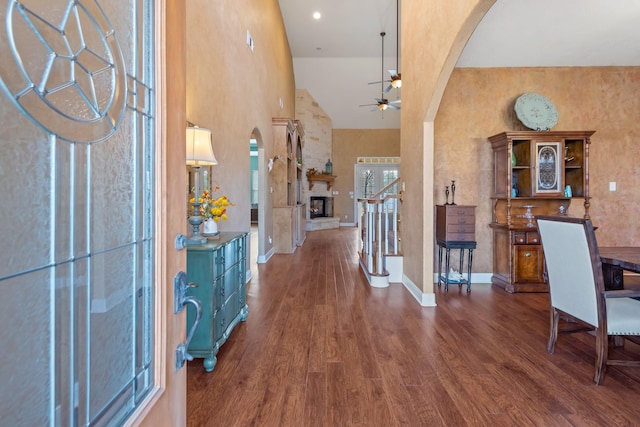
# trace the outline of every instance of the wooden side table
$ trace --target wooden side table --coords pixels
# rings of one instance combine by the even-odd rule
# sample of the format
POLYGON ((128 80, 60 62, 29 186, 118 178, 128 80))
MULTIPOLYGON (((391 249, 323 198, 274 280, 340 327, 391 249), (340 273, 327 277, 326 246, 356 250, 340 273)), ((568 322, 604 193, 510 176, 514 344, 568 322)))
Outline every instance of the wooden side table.
POLYGON ((457 283, 461 288, 462 284, 467 284, 467 292, 471 292, 471 286, 472 254, 477 244, 475 237, 475 206, 455 205, 436 205, 436 241, 439 247, 438 256, 438 286, 445 283, 445 291, 448 291, 448 287, 449 283, 457 283), (453 281, 449 279, 450 260, 450 253, 451 249, 460 249, 459 272, 462 273, 464 262, 464 251, 467 250, 467 279, 463 278, 459 280, 453 281), (445 271, 442 275, 442 257, 443 249, 446 253, 445 258, 445 271))

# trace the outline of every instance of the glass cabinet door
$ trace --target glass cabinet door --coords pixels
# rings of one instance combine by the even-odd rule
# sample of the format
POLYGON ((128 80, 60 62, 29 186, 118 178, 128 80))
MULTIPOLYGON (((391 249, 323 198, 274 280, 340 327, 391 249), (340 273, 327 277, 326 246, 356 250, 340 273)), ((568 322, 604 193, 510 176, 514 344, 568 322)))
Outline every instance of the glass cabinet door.
POLYGON ((535 142, 535 183, 534 190, 535 194, 554 195, 562 195, 563 188, 562 177, 562 172, 563 158, 561 148, 562 142, 535 142))

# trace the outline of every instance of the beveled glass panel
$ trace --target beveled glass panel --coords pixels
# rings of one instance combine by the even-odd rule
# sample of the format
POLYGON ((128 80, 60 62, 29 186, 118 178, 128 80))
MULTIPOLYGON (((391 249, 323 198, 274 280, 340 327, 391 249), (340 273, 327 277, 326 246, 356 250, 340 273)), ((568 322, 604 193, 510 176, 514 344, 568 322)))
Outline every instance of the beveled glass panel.
POLYGON ((0 238, 12 243, 0 266, 0 322, 11 326, 0 331, 3 348, 0 389, 0 425, 120 425, 153 386, 152 366, 154 239, 154 177, 155 159, 153 105, 153 2, 142 0, 73 2, 65 0, 5 0, 0 5, 0 88, 0 113, 5 120, 0 128, 0 218, 0 238))
POLYGON ((134 370, 134 325, 133 321, 135 293, 135 266, 136 254, 132 245, 126 247, 95 255, 91 259, 90 289, 91 301, 90 326, 88 339, 91 363, 89 375, 90 385, 90 408, 91 420, 110 404, 111 399, 118 394, 132 378, 134 370))
POLYGON ((0 367, 0 402, 1 426, 43 426, 48 424, 53 379, 50 374, 55 355, 50 349, 54 339, 51 335, 50 322, 53 307, 50 294, 53 283, 53 269, 45 269, 0 281, 0 292, 2 296, 0 300, 0 340, 3 352, 0 367))
POLYGON ((98 144, 92 145, 90 154, 91 160, 91 178, 91 215, 90 219, 92 240, 91 245, 91 251, 101 251, 111 247, 120 246, 131 242, 133 238, 134 213, 136 212, 135 199, 135 178, 136 168, 134 156, 136 146, 131 144, 132 136, 132 124, 129 114, 117 131, 110 139, 98 144))
MULTIPOLYGON (((11 242, 11 250, 4 250, 0 265, 0 278, 20 272, 25 272, 51 264, 52 248, 48 247, 52 220, 51 209, 52 193, 50 189, 50 179, 51 165, 49 160, 51 153, 51 143, 43 132, 27 132, 22 129, 14 129, 14 133, 0 131, 3 142, 0 146, 0 192, 3 200, 0 204, 0 236, 5 242, 11 242)), ((4 111, 15 111, 15 109, 7 105, 7 100, 3 97, 0 101, 4 105, 0 109, 4 111)))

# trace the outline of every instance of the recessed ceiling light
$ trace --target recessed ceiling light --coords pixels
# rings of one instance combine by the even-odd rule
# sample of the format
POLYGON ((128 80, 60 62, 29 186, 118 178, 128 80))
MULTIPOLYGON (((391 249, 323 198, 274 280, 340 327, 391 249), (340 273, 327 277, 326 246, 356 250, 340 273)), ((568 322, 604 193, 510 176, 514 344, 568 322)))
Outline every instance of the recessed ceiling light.
POLYGON ((313 17, 314 19, 319 20, 321 17, 322 16, 320 12, 317 11, 313 13, 313 17))

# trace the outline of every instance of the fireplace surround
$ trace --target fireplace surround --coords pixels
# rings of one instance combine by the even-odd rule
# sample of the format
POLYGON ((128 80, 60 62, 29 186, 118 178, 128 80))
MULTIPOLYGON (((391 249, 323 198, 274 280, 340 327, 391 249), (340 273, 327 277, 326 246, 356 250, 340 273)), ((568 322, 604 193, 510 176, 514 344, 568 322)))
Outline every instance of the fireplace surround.
POLYGON ((311 219, 318 218, 327 218, 333 217, 333 197, 325 197, 311 196, 310 199, 310 203, 309 207, 311 219))

